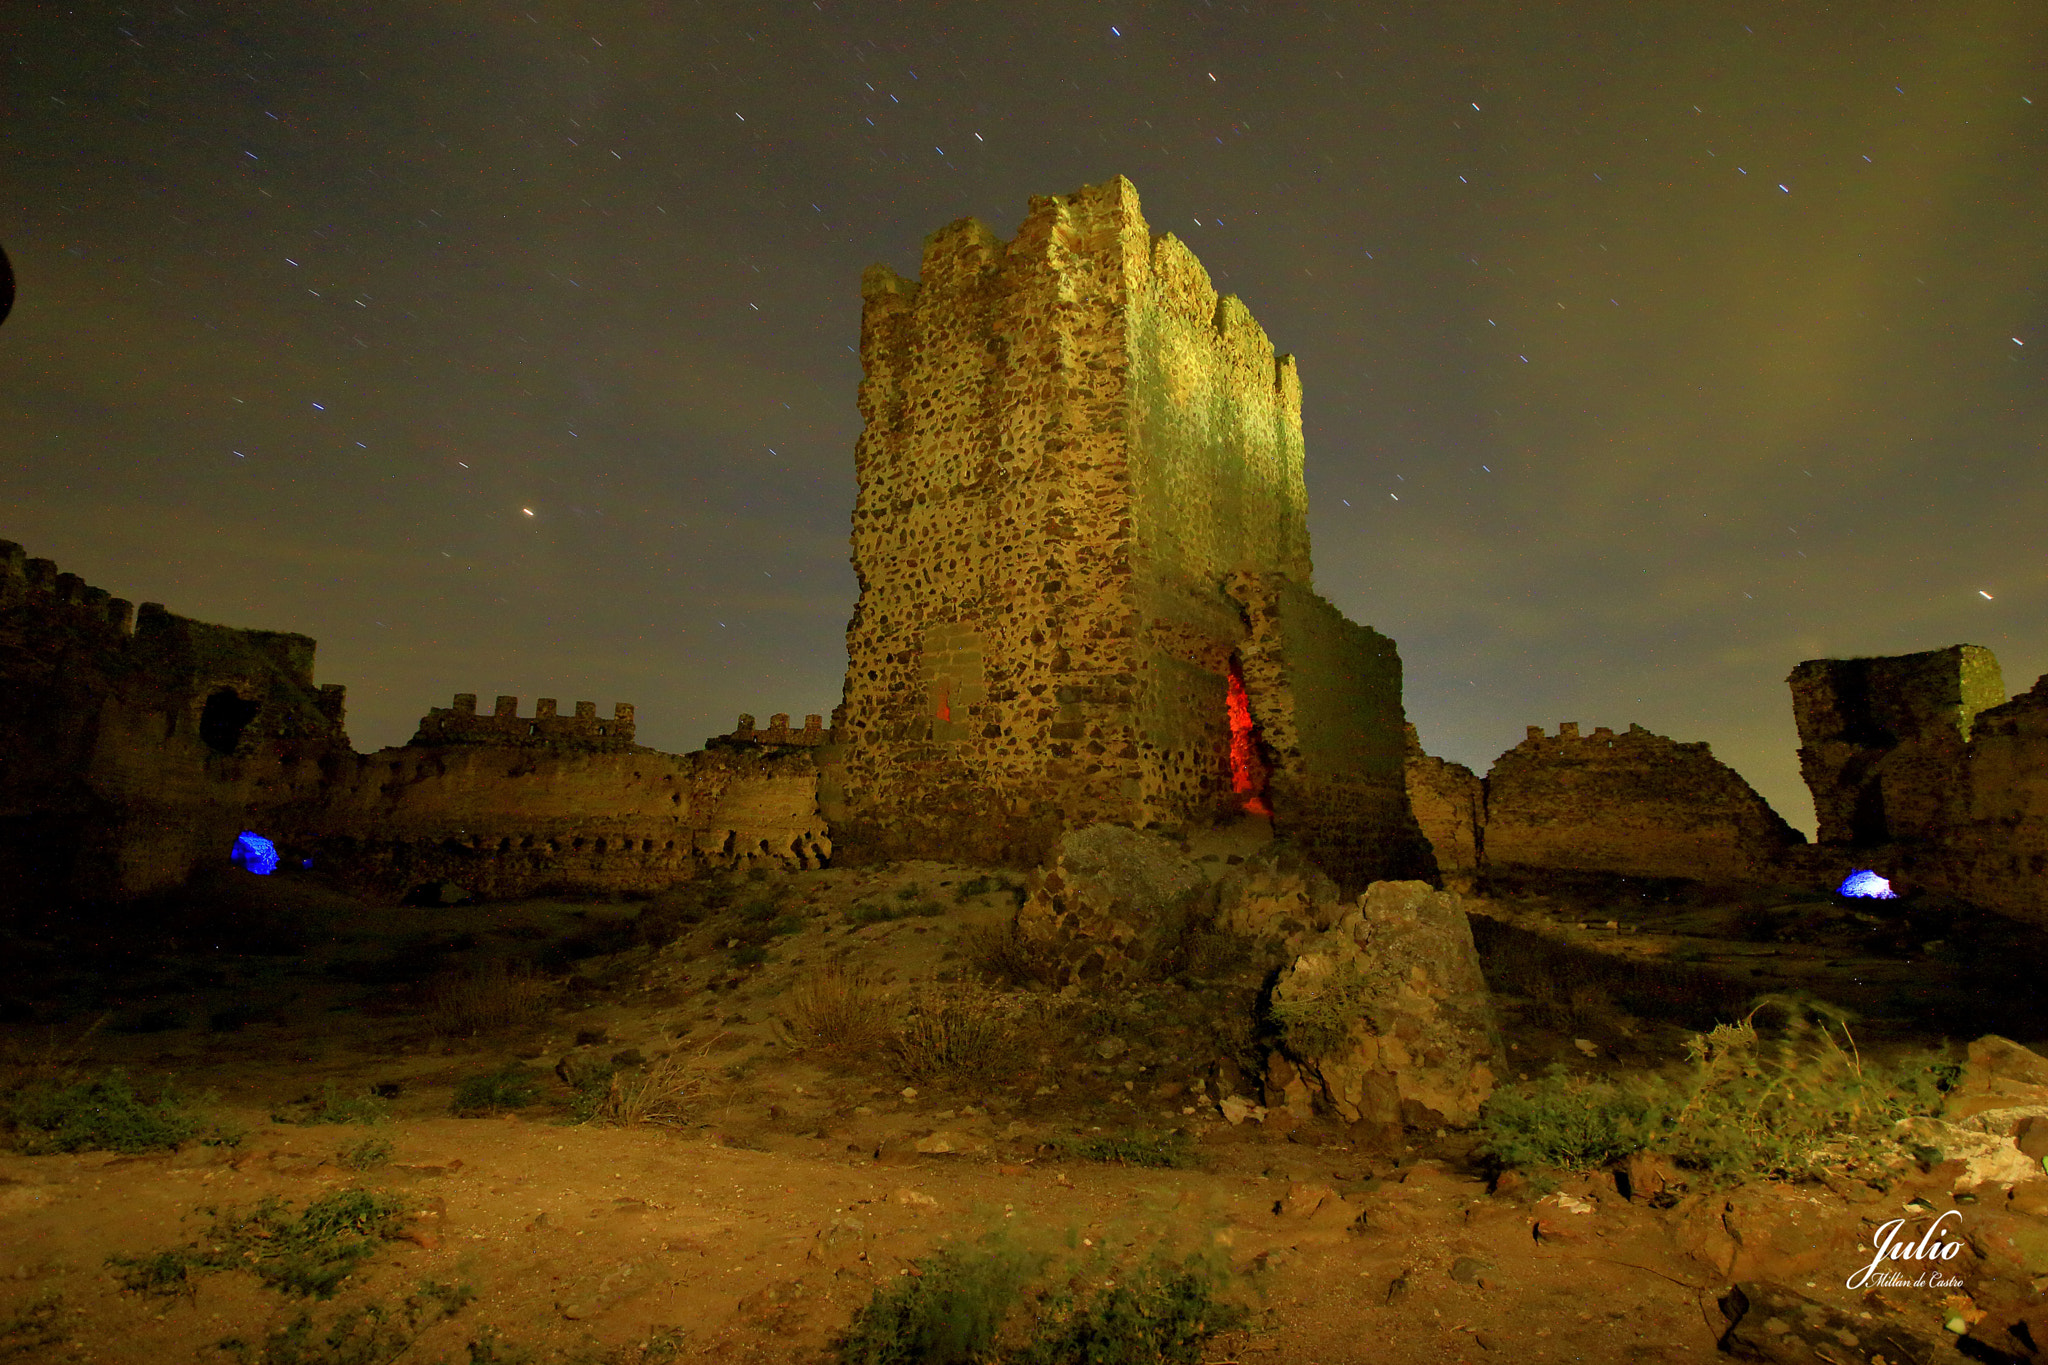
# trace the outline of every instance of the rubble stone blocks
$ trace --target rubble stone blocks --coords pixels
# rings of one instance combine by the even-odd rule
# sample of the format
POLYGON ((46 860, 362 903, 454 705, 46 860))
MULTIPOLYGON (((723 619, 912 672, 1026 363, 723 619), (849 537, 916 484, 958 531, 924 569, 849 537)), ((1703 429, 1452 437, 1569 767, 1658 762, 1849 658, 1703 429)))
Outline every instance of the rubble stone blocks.
POLYGON ((1802 773, 1814 799, 1820 844, 1869 846, 1938 839, 1964 817, 1965 754, 1978 714, 2007 700, 2000 669, 1992 651, 1975 645, 1956 645, 1944 649, 1891 657, 1806 660, 1795 667, 1787 680, 1792 692, 1802 773))
POLYGON ((1307 1016, 1319 1022, 1312 1031, 1284 1022, 1283 1040, 1292 1065, 1270 1069, 1268 1102, 1296 1108, 1303 1094, 1326 1105, 1348 1123, 1421 1126, 1474 1124, 1504 1067, 1504 1051, 1465 911, 1458 897, 1418 881, 1375 882, 1333 929, 1305 940, 1272 989, 1273 1011, 1282 1021, 1307 1016))
POLYGON ((1058 983, 1091 986, 1132 977, 1148 962, 1161 932, 1171 930, 1179 916, 1207 913, 1205 879, 1174 843, 1153 832, 1106 824, 1063 833, 1051 863, 1030 873, 1017 918, 1018 933, 1049 945, 1058 960, 1058 983))
POLYGON ((863 281, 861 416, 852 556, 860 585, 836 744, 820 747, 821 795, 844 859, 943 856, 1029 864, 1045 860, 1063 830, 1101 823, 1172 825, 1235 813, 1261 794, 1233 786, 1227 693, 1236 670, 1276 759, 1270 790, 1277 827, 1315 840, 1343 861, 1345 878, 1427 860, 1402 789, 1398 660, 1389 642, 1346 622, 1311 592, 1298 375, 1235 297, 1219 297, 1199 262, 1175 236, 1150 234, 1131 183, 1120 178, 1064 196, 1037 198, 1012 242, 965 218, 927 238, 918 282, 872 266, 863 281), (1314 672, 1328 661, 1371 663, 1359 681, 1314 672), (1342 726, 1320 718, 1358 698, 1372 708, 1342 726), (1317 719, 1285 736, 1289 716, 1299 710, 1317 719), (1264 643, 1247 615, 1269 614, 1264 643))
POLYGON ((1779 855, 1803 841, 1738 774, 1714 758, 1706 743, 1680 743, 1632 724, 1624 734, 1602 726, 1583 736, 1577 723, 1565 722, 1555 737, 1532 725, 1525 740, 1498 758, 1485 779, 1484 856, 1489 869, 1518 867, 1741 882, 1768 877, 1779 855))

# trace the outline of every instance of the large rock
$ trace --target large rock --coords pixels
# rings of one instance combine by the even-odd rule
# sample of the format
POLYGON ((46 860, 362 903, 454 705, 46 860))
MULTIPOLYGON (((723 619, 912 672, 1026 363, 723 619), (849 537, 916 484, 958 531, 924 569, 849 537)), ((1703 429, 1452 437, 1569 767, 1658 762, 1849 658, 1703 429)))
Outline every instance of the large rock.
POLYGON ((1104 823, 1063 834, 1052 863, 1031 873, 1017 921, 1020 935, 1052 945, 1059 959, 1059 984, 1091 984, 1135 976, 1190 914, 1204 908, 1206 880, 1176 844, 1157 834, 1104 823))
POLYGON ((1500 1039, 1464 909, 1455 894, 1436 891, 1423 882, 1378 882, 1333 929, 1308 939, 1272 991, 1272 1010, 1283 1026, 1283 1044, 1308 1088, 1348 1123, 1427 1125, 1474 1123, 1502 1067, 1500 1039))
POLYGON ((1294 946, 1303 934, 1329 930, 1346 911, 1336 883, 1303 854, 1285 843, 1274 843, 1230 869, 1217 882, 1217 922, 1221 928, 1260 941, 1278 938, 1294 946))

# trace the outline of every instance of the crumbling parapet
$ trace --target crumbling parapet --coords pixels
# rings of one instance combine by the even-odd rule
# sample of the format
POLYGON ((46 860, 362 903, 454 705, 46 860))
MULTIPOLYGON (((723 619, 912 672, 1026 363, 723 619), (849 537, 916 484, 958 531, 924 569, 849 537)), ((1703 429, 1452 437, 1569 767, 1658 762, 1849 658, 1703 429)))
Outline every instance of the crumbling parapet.
POLYGON ((807 714, 800 728, 790 726, 790 716, 784 713, 771 714, 768 727, 759 727, 753 714, 742 713, 734 730, 728 734, 710 737, 706 742, 707 749, 728 747, 795 748, 811 749, 838 742, 837 728, 825 726, 823 717, 818 714, 807 714))
POLYGON ((1958 644, 1944 649, 1891 657, 1808 660, 1796 666, 1788 678, 1799 736, 1801 769, 1815 805, 1820 844, 1866 846, 1938 841, 1966 816, 1967 753, 1977 715, 2006 701, 2001 671, 1990 649, 1958 644))

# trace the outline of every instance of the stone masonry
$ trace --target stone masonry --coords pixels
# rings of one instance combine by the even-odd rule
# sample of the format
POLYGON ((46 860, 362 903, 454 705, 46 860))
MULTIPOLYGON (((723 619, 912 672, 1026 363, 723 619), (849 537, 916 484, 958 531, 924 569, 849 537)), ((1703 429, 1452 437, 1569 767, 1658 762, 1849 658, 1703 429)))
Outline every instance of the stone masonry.
POLYGON ((1713 757, 1706 743, 1679 743, 1634 725, 1620 735, 1602 726, 1583 736, 1577 723, 1566 722, 1555 737, 1532 725, 1524 741, 1497 759, 1484 782, 1484 855, 1488 869, 1531 868, 1720 881, 1768 880, 1780 854, 1802 840, 1739 775, 1713 757))
POLYGON ((1298 376, 1236 297, 1221 297, 1184 243, 1148 231, 1133 186, 1121 178, 1065 196, 1035 199, 1015 239, 1005 244, 971 218, 931 235, 916 283, 878 265, 866 273, 853 558, 862 593, 852 622, 839 743, 820 750, 821 794, 840 852, 852 860, 943 855, 1019 863, 1042 861, 1063 830, 1104 822, 1172 826, 1270 809, 1278 830, 1319 840, 1349 882, 1428 866, 1402 787, 1398 660, 1391 643, 1346 621, 1311 591, 1298 376), (1232 757, 1234 688, 1246 697, 1251 728, 1232 757), (1369 666, 1361 680, 1336 671, 1355 661, 1369 666))
POLYGON ((1820 844, 1875 845, 1937 839, 1963 817, 1965 755, 1977 713, 2006 701, 2001 671, 1993 653, 1978 645, 1957 646, 1895 657, 1809 660, 1798 665, 1788 678, 1800 740, 1801 769, 1815 803, 1820 844))

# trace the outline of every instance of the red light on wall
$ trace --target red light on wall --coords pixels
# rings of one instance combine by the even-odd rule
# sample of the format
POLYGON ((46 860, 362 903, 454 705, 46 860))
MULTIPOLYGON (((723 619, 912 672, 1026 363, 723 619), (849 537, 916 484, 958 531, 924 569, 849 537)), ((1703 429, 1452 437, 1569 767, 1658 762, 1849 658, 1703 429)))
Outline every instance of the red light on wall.
POLYGON ((936 685, 935 694, 935 716, 938 721, 950 721, 951 717, 950 711, 949 682, 941 679, 936 685))
POLYGON ((1244 798, 1243 808, 1247 813, 1270 816, 1272 812, 1265 798, 1268 772, 1258 752, 1256 728, 1250 709, 1248 695, 1234 661, 1228 679, 1228 710, 1231 734, 1230 759, 1233 790, 1244 798))

